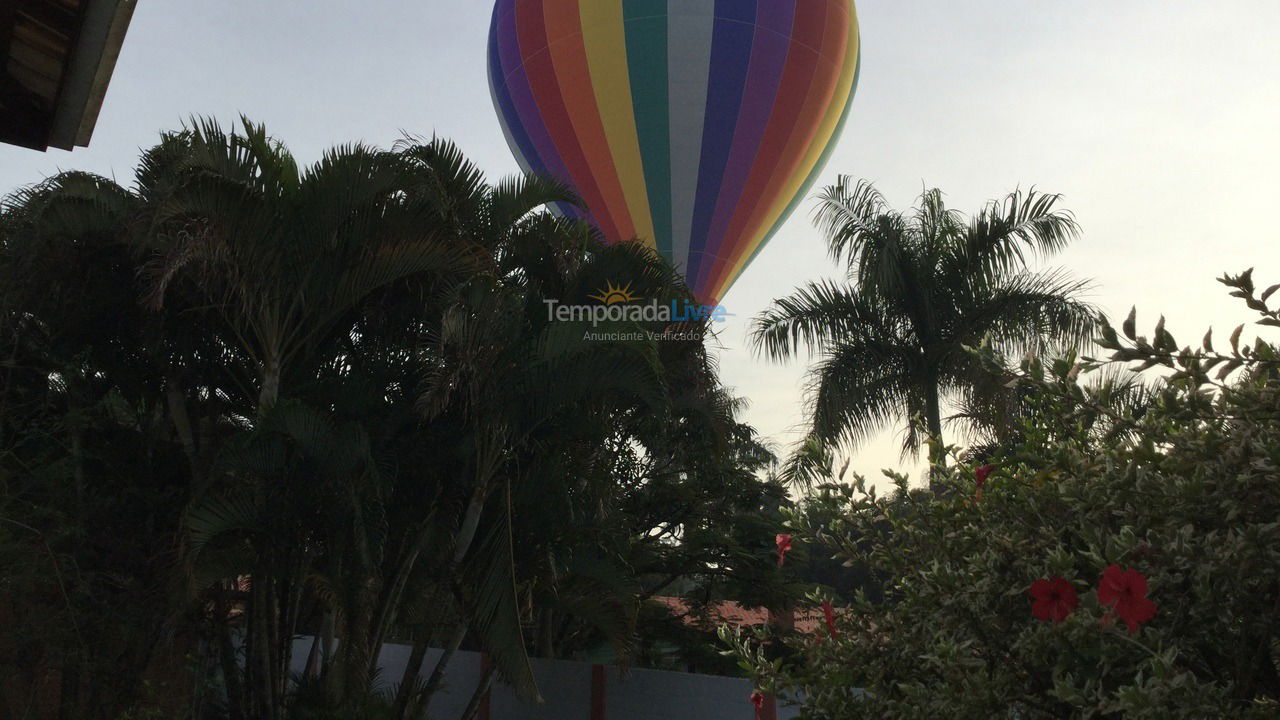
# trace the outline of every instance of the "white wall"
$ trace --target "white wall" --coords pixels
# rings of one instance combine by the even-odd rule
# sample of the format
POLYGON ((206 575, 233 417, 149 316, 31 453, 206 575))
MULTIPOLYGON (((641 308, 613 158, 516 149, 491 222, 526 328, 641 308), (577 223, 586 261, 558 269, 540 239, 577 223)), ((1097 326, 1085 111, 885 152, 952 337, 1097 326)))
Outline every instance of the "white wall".
MULTIPOLYGON (((755 712, 748 701, 753 687, 747 679, 642 669, 623 670, 609 665, 606 674, 607 720, 752 720, 755 712)), ((496 678, 491 693, 490 720, 590 720, 591 694, 591 664, 570 661, 533 659, 533 669, 546 704, 536 705, 522 702, 496 678)), ((432 700, 429 713, 431 720, 458 720, 469 702, 481 672, 481 654, 469 652, 458 652, 446 671, 443 688, 432 700)), ((379 685, 385 687, 399 682, 410 651, 406 645, 386 644, 381 653, 379 685)), ((302 673, 311 645, 311 637, 295 641, 293 672, 302 673)), ((441 651, 431 650, 423 664, 422 677, 429 675, 441 651)), ((779 706, 778 720, 790 720, 798 715, 798 709, 779 706)))

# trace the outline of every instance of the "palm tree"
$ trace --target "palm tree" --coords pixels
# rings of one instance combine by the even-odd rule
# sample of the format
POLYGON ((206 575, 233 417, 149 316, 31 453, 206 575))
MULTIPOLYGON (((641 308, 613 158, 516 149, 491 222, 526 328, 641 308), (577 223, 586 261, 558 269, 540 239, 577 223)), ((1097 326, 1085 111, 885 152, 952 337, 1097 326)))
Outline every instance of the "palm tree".
POLYGON ((1097 312, 1079 298, 1089 285, 1061 270, 1037 271, 1029 268, 1030 257, 1052 255, 1080 232, 1070 213, 1057 208, 1060 196, 1017 191, 987 205, 970 218, 946 207, 940 190, 925 190, 910 213, 892 210, 872 184, 843 177, 821 193, 815 217, 834 259, 846 267, 844 282, 816 281, 781 299, 756 318, 752 338, 757 351, 778 362, 807 350, 819 356, 809 375, 810 435, 819 442, 853 447, 892 422, 905 422, 903 456, 917 452, 927 439, 931 439, 930 462, 936 468, 945 462, 942 407, 946 401, 973 396, 986 386, 981 363, 966 349, 986 343, 1005 356, 1073 348, 1088 342, 1097 312))
MULTIPOLYGON (((23 638, 38 626, 45 649, 17 663, 33 689, 47 677, 42 668, 63 668, 62 714, 100 705, 114 716, 135 711, 143 675, 167 635, 201 636, 200 678, 221 664, 218 703, 232 720, 282 717, 320 707, 353 719, 377 711, 378 651, 389 639, 410 638, 421 660, 427 647, 482 649, 492 658, 495 680, 537 697, 526 647, 546 657, 571 656, 611 644, 622 658, 634 651, 642 601, 675 586, 765 599, 782 595, 768 544, 785 491, 756 477, 769 458, 740 422, 700 338, 708 328, 628 323, 617 340, 586 339, 581 325, 549 321, 545 302, 586 303, 610 283, 625 282, 637 296, 662 302, 689 297, 670 265, 638 244, 603 246, 587 226, 548 214, 543 207, 574 200, 552 181, 522 176, 490 184, 449 142, 408 140, 391 151, 343 145, 307 167, 251 122, 231 133, 199 120, 144 153, 133 184, 66 172, 0 201, 0 472, 13 491, 0 494, 0 529, 2 559, 22 558, 23 638), (300 682, 289 677, 295 635, 315 633, 300 682)), ((422 717, 448 659, 423 683, 415 669, 394 696, 393 718, 422 717)), ((38 707, 11 692, 0 708, 38 707)))
POLYGON ((178 190, 157 208, 152 224, 167 229, 159 259, 150 267, 152 303, 161 307, 171 282, 186 275, 223 315, 236 340, 257 365, 258 413, 265 412, 280 395, 283 376, 311 370, 319 347, 342 334, 341 324, 361 302, 379 290, 415 275, 456 282, 485 262, 479 249, 459 236, 439 208, 448 202, 435 188, 406 193, 420 178, 415 167, 399 154, 357 145, 335 147, 311 167, 301 168, 285 146, 268 135, 264 127, 244 119, 242 133, 226 133, 214 121, 199 121, 180 135, 187 151, 178 169, 178 190))
MULTIPOLYGON (((662 413, 667 403, 665 372, 653 340, 598 342, 585 339, 582 325, 547 322, 541 291, 554 286, 579 302, 618 270, 648 291, 647 279, 673 280, 669 269, 640 246, 593 247, 580 256, 556 245, 557 233, 547 233, 546 218, 529 218, 539 229, 516 229, 501 242, 508 252, 517 253, 522 245, 541 243, 544 251, 533 255, 561 268, 559 272, 529 262, 502 278, 480 277, 461 290, 444 316, 432 349, 438 363, 419 403, 425 417, 461 427, 464 437, 458 451, 463 469, 457 480, 466 497, 449 545, 447 575, 462 579, 453 586, 459 621, 440 659, 420 691, 412 688, 426 651, 426 637, 418 637, 405 669, 393 718, 423 717, 455 650, 472 634, 493 660, 500 673, 523 695, 538 698, 522 635, 514 562, 512 496, 541 487, 544 493, 558 477, 529 477, 547 446, 568 446, 586 430, 595 434, 617 415, 662 413)), ((572 234, 558 238, 569 247, 575 242, 572 234)))
MULTIPOLYGON (((24 272, 40 269, 30 263, 59 251, 97 254, 98 276, 110 280, 114 295, 96 292, 99 303, 109 298, 139 325, 123 347, 92 342, 124 359, 144 355, 160 364, 172 423, 190 461, 193 485, 209 491, 193 507, 188 522, 225 509, 224 485, 255 479, 255 473, 216 465, 201 436, 202 419, 243 429, 267 422, 275 405, 314 385, 322 366, 343 366, 343 350, 378 311, 367 307, 375 298, 384 302, 409 292, 420 309, 473 273, 493 264, 487 248, 472 244, 443 209, 456 207, 446 188, 425 180, 420 168, 397 153, 357 145, 336 147, 305 168, 261 126, 243 119, 241 132, 225 132, 213 121, 195 121, 144 154, 132 189, 85 173, 64 173, 7 200, 7 226, 30 225, 29 232, 6 231, 8 254, 25 261, 24 272), (223 418, 191 417, 187 409, 226 405, 223 418)), ((241 690, 233 666, 226 680, 232 716, 278 717, 286 701, 291 638, 299 620, 297 597, 313 561, 298 533, 249 533, 254 560, 226 577, 253 575, 246 615, 244 682, 241 690)), ((267 477, 257 474, 248 509, 263 514, 279 488, 267 477)), ((519 216, 539 204, 504 207, 519 216)), ((381 617, 371 637, 379 639, 388 621, 381 617)), ((97 332, 124 327, 96 320, 97 332)), ((81 344, 93 337, 78 333, 81 344)))

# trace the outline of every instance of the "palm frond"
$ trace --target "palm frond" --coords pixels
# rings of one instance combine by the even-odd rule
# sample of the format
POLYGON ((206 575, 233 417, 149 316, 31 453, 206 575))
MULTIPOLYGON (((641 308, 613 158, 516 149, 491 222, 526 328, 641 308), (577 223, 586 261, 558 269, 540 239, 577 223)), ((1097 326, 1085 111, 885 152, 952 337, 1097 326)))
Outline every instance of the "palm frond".
POLYGON ((1079 298, 1092 287, 1089 281, 1077 279, 1064 270, 1036 271, 1025 270, 1002 278, 996 283, 965 288, 970 295, 964 298, 964 311, 957 316, 953 329, 954 337, 974 347, 986 338, 1006 355, 1019 356, 1030 352, 1042 355, 1087 347, 1093 337, 1100 310, 1079 298))
MULTIPOLYGON (((907 358, 892 343, 841 343, 820 359, 810 374, 806 393, 811 411, 813 436, 824 442, 855 449, 896 418, 909 418, 923 411, 921 393, 907 358)), ((912 425, 907 433, 912 448, 920 447, 919 430, 912 425)))
POLYGON ((521 626, 519 601, 513 572, 511 535, 508 507, 488 524, 488 531, 471 554, 471 560, 466 564, 467 585, 475 593, 466 603, 471 608, 470 625, 481 645, 492 659, 500 675, 511 684, 517 695, 527 700, 541 703, 541 697, 524 642, 521 626))
POLYGON ((820 437, 811 434, 800 440, 777 469, 777 478, 787 486, 806 492, 821 484, 835 480, 834 457, 831 446, 820 437))
POLYGON ((883 196, 870 182, 859 179, 855 184, 850 176, 838 176, 836 184, 827 187, 819 193, 818 202, 813 214, 815 224, 827 239, 829 251, 834 260, 851 259, 869 235, 875 233, 886 213, 887 205, 883 196))
POLYGON ((785 298, 775 299, 771 306, 755 318, 751 338, 752 345, 756 352, 776 361, 790 359, 803 350, 816 352, 856 331, 859 324, 877 309, 854 289, 827 281, 810 282, 785 298))
POLYGON ((999 201, 992 201, 973 217, 967 233, 956 247, 952 262, 965 267, 970 272, 990 275, 1026 266, 1029 262, 1028 251, 1045 257, 1060 251, 1079 235, 1080 229, 1070 212, 1056 209, 1061 195, 1039 193, 1033 189, 1027 192, 1016 191, 999 201))
POLYGON ((207 498, 190 509, 186 518, 186 530, 192 559, 198 556, 205 546, 217 539, 229 534, 251 535, 260 532, 265 526, 258 504, 250 494, 245 492, 233 492, 207 498))

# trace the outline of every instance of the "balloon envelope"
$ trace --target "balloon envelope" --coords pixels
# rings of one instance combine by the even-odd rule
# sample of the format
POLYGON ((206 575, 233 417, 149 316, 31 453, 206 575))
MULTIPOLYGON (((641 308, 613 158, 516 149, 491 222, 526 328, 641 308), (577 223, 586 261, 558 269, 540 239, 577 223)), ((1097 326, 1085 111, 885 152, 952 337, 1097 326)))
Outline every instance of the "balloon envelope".
POLYGON ((525 171, 553 176, 569 184, 584 200, 585 210, 561 209, 593 222, 611 243, 637 239, 656 248, 680 270, 701 302, 716 303, 810 189, 847 117, 857 83, 860 43, 854 0, 497 0, 492 19, 488 62, 492 95, 509 144, 525 171))

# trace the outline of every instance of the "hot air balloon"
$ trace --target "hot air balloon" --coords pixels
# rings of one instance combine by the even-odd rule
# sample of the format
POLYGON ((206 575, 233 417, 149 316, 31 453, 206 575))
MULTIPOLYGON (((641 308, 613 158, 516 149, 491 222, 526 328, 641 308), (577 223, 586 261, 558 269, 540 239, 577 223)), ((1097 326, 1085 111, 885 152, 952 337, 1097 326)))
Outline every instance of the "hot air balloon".
POLYGON ((637 239, 652 246, 679 269, 699 301, 715 305, 811 188, 846 120, 857 83, 860 53, 858 24, 853 0, 497 0, 491 24, 488 64, 492 96, 508 142, 524 171, 553 176, 570 185, 584 201, 584 211, 567 210, 593 223, 609 243, 637 239))

